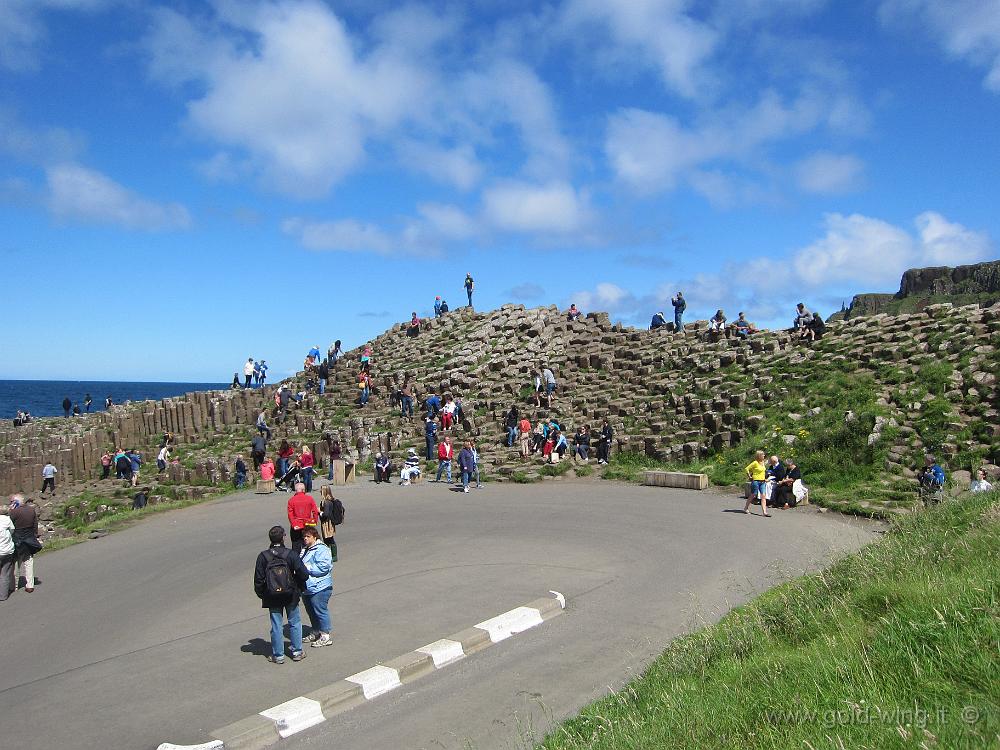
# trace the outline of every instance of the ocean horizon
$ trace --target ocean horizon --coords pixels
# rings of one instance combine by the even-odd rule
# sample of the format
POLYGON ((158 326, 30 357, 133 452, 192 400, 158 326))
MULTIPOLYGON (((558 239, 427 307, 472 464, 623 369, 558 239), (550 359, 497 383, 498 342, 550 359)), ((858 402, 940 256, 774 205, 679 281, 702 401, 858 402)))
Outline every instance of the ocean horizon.
POLYGON ((90 413, 105 411, 105 400, 109 395, 116 405, 127 401, 156 400, 182 395, 190 392, 229 389, 230 383, 161 382, 153 381, 96 381, 74 380, 0 380, 0 419, 14 419, 18 410, 27 411, 34 417, 64 416, 62 401, 68 397, 72 403, 79 405, 81 413, 86 413, 84 402, 85 396, 89 393, 93 400, 90 413))

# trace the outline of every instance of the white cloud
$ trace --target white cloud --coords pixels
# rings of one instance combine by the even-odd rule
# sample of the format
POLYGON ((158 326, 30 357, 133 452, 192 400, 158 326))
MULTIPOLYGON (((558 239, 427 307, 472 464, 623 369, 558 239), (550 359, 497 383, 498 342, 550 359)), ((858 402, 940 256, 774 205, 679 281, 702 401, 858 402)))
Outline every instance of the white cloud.
POLYGON ((924 212, 915 219, 917 235, 884 221, 857 214, 846 216, 834 213, 825 217, 826 233, 824 237, 795 253, 793 266, 802 282, 816 286, 848 281, 864 284, 866 292, 896 282, 905 269, 927 265, 952 265, 982 260, 990 256, 992 243, 985 233, 971 231, 959 224, 950 222, 936 212, 924 212))
POLYGON ((822 194, 835 194, 849 192, 860 187, 864 177, 865 163, 857 156, 836 154, 825 152, 817 152, 798 162, 795 167, 795 176, 800 187, 807 192, 822 194))
POLYGON ((313 250, 321 250, 355 252, 373 252, 379 254, 389 254, 400 249, 392 237, 376 225, 350 220, 320 222, 310 221, 300 218, 291 218, 283 221, 282 228, 285 233, 296 237, 304 247, 313 250))
POLYGON ((483 174, 483 165, 479 162, 474 148, 469 143, 449 148, 439 146, 433 143, 402 139, 396 145, 396 149, 403 164, 417 171, 422 172, 439 182, 453 186, 462 190, 469 190, 479 183, 483 174))
POLYGON ((953 266, 981 261, 990 257, 993 249, 991 240, 985 232, 977 232, 967 229, 960 224, 952 223, 936 212, 924 212, 917 217, 915 221, 918 231, 923 262, 928 264, 953 266))
POLYGON ((112 224, 131 229, 139 229, 151 231, 185 229, 192 225, 191 217, 186 208, 176 203, 159 203, 143 198, 101 173, 75 164, 62 164, 50 167, 46 170, 48 191, 47 202, 49 210, 57 219, 112 224))
POLYGON ((922 23, 950 56, 987 70, 983 85, 991 91, 1000 93, 1000 5, 994 0, 910 0, 883 0, 880 10, 883 21, 890 23, 912 20, 922 23))
POLYGON ((624 311, 630 313, 635 305, 636 299, 634 295, 616 284, 609 282, 600 282, 592 291, 582 290, 570 295, 570 299, 583 311, 604 311, 614 314, 620 313, 624 311))
POLYGON ((478 233, 479 229, 478 222, 456 206, 431 203, 426 203, 418 205, 418 211, 425 220, 433 232, 445 238, 452 239, 465 239, 478 233))
POLYGON ((31 164, 44 164, 75 159, 84 149, 84 138, 79 134, 60 128, 29 126, 23 125, 13 113, 0 109, 0 155, 7 155, 19 161, 31 164))
POLYGON ((587 40, 599 48, 610 38, 617 47, 615 53, 618 62, 626 63, 638 60, 657 69, 668 89, 687 97, 695 97, 703 90, 707 77, 704 66, 720 41, 716 31, 689 12, 691 4, 685 0, 568 0, 564 9, 564 21, 571 35, 590 30, 592 34, 587 40))
POLYGON ((484 216, 492 226, 504 231, 543 233, 569 233, 582 230, 589 220, 587 203, 569 183, 554 182, 541 185, 512 181, 490 186, 483 193, 483 206, 484 216))
POLYGON ((623 109, 610 116, 605 143, 605 153, 618 179, 642 193, 673 189, 682 181, 693 181, 696 188, 708 194, 721 195, 720 177, 727 176, 717 169, 705 171, 705 165, 754 166, 761 160, 768 145, 824 127, 836 131, 840 129, 843 110, 855 106, 850 97, 812 86, 803 88, 796 97, 786 98, 773 90, 765 90, 749 108, 732 107, 707 114, 692 127, 685 127, 674 116, 637 109, 623 109))
POLYGON ((43 15, 46 11, 59 10, 88 12, 98 10, 115 2, 115 0, 3 0, 0 4, 0 68, 5 68, 15 71, 34 71, 39 65, 39 48, 47 35, 43 15))

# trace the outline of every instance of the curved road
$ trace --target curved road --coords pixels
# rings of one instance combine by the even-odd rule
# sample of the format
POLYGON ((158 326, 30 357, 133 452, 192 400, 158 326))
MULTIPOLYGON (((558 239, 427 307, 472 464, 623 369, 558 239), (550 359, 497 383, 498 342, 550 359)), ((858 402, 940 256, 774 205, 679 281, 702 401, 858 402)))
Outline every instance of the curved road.
POLYGON ((463 494, 437 484, 389 487, 365 481, 337 492, 347 506, 347 523, 338 530, 339 555, 331 604, 335 646, 308 650, 304 663, 268 664, 268 621, 251 589, 252 566, 271 525, 285 521, 285 495, 236 494, 203 505, 160 514, 116 534, 40 557, 35 568, 41 582, 32 595, 19 592, 0 606, 4 637, 0 642, 0 733, 5 747, 147 750, 166 740, 183 744, 208 741, 208 732, 463 629, 555 590, 567 595, 564 615, 283 742, 283 747, 446 748, 518 748, 543 735, 548 727, 639 672, 674 637, 711 620, 777 581, 822 564, 875 538, 872 524, 807 509, 776 511, 771 519, 734 512, 743 502, 734 496, 591 481, 489 486, 463 494))

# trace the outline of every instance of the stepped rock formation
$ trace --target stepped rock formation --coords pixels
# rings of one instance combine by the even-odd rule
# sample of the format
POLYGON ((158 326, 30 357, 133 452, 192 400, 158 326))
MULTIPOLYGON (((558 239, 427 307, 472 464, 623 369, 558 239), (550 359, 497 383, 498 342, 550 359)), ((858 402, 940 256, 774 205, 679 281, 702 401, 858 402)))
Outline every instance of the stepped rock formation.
POLYGON ((933 267, 910 269, 904 272, 901 279, 899 291, 895 293, 865 293, 854 296, 850 305, 845 312, 833 314, 832 320, 872 315, 884 312, 892 313, 920 309, 929 304, 948 301, 948 297, 966 297, 968 301, 992 302, 1000 299, 1000 260, 955 267, 933 267))
MULTIPOLYGON (((946 397, 956 406, 950 430, 957 435, 971 421, 997 426, 998 395, 995 370, 1000 332, 1000 305, 954 307, 945 303, 908 315, 862 317, 832 324, 826 337, 810 346, 797 342, 788 331, 766 331, 746 339, 708 340, 704 322, 688 325, 683 333, 639 330, 611 324, 606 313, 592 313, 573 323, 554 307, 528 309, 513 304, 485 314, 462 308, 425 323, 419 337, 408 337, 403 323, 373 339, 373 394, 367 407, 357 408, 356 364, 360 350, 351 351, 332 376, 325 396, 310 391, 274 436, 313 444, 320 466, 328 456, 322 433, 334 433, 356 458, 364 461, 375 448, 392 451, 397 461, 406 447, 413 446, 423 453, 423 421, 403 419, 388 401, 406 377, 415 383, 419 397, 449 392, 462 399, 467 417, 453 434, 456 441, 472 435, 478 440, 485 475, 497 480, 524 471, 516 450, 505 446, 502 418, 513 402, 532 420, 552 414, 571 431, 585 422, 596 428, 605 417, 613 424, 618 450, 635 451, 660 460, 690 461, 740 443, 762 426, 761 407, 787 395, 788 378, 808 379, 812 369, 849 361, 861 371, 877 374, 884 365, 912 373, 930 356, 952 366, 946 397), (533 371, 542 364, 553 368, 559 383, 552 409, 535 409, 532 394, 533 371)), ((248 451, 258 410, 273 407, 273 385, 263 390, 202 392, 156 402, 137 403, 77 419, 48 419, 15 429, 9 421, 0 426, 0 492, 37 491, 42 463, 52 459, 62 484, 98 477, 102 451, 115 445, 143 448, 150 463, 163 430, 176 434, 181 463, 170 466, 168 479, 202 485, 230 482, 233 454, 248 451)), ((893 422, 903 426, 885 467, 890 476, 907 477, 906 461, 923 446, 910 424, 922 405, 909 403, 907 387, 884 383, 880 398, 893 422)), ((963 450, 990 451, 992 445, 954 439, 939 447, 945 459, 963 450)), ((288 380, 295 390, 305 389, 306 375, 288 380)))

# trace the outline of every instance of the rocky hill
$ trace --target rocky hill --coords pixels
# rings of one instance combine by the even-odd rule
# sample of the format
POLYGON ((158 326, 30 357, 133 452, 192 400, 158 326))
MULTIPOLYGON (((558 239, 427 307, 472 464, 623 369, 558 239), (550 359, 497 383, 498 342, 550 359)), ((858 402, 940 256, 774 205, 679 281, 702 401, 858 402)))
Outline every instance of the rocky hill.
POLYGON ((848 309, 833 315, 831 320, 846 319, 883 313, 895 314, 918 311, 931 304, 950 302, 954 304, 992 304, 1000 300, 1000 260, 955 267, 934 267, 909 269, 902 276, 899 289, 896 293, 867 293, 855 295, 848 309))
MULTIPOLYGON (((452 436, 476 438, 487 481, 533 481, 567 472, 594 475, 595 466, 541 466, 537 458, 526 462, 504 444, 503 414, 515 403, 532 421, 552 415, 570 430, 609 418, 617 437, 608 477, 626 477, 628 466, 696 464, 716 481, 734 481, 754 448, 798 456, 819 503, 883 513, 913 506, 912 471, 924 450, 935 450, 954 473, 1000 460, 999 397, 995 375, 1000 364, 1000 304, 989 308, 930 305, 918 313, 861 317, 833 323, 824 339, 808 345, 785 331, 764 331, 747 339, 708 337, 704 321, 687 326, 683 333, 639 330, 611 324, 606 313, 592 313, 573 323, 554 307, 528 309, 510 304, 483 314, 463 308, 426 323, 417 338, 407 336, 404 325, 394 326, 372 341, 374 389, 368 406, 357 407, 356 364, 360 350, 349 352, 323 397, 310 390, 272 438, 311 443, 321 466, 328 457, 322 434, 334 433, 364 467, 377 447, 391 452, 397 462, 409 446, 423 452, 423 420, 402 418, 389 400, 404 378, 411 378, 421 395, 448 392, 462 398, 467 417, 452 436), (533 406, 532 373, 542 362, 553 369, 560 383, 551 410, 533 406)), ((176 434, 179 459, 151 489, 155 498, 195 497, 231 482, 233 456, 247 455, 257 412, 273 408, 273 385, 261 390, 197 393, 158 402, 137 403, 77 419, 45 419, 25 427, 0 426, 0 492, 37 491, 42 463, 51 459, 60 470, 60 495, 44 511, 51 528, 57 532, 73 520, 92 522, 130 502, 131 490, 98 480, 101 452, 116 445, 140 448, 147 456, 144 483, 156 472, 151 460, 164 430, 176 434)), ((302 373, 288 382, 296 390, 307 389, 302 373)))

